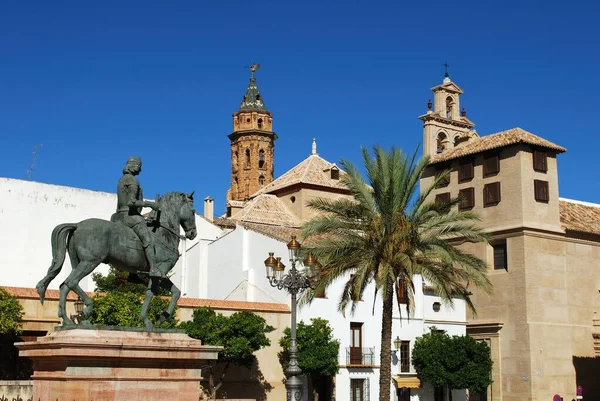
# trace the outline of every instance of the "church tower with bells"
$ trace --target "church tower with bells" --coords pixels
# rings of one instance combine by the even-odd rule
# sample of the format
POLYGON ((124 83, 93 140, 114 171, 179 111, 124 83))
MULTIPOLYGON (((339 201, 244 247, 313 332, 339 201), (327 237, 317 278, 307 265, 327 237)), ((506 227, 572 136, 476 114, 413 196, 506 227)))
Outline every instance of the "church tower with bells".
POLYGON ((272 128, 272 114, 267 110, 257 85, 255 74, 261 64, 251 64, 249 68, 251 72, 250 80, 239 109, 233 115, 233 132, 227 136, 231 142, 231 185, 227 193, 227 200, 244 200, 274 180, 274 143, 277 137, 272 128))
POLYGON ((460 108, 460 95, 463 94, 463 90, 449 78, 448 69, 449 64, 445 63, 444 65, 446 69, 442 84, 436 86, 430 89, 434 92, 434 101, 429 100, 427 105, 428 109, 426 114, 419 116, 419 119, 423 121, 423 138, 424 154, 431 157, 460 145, 473 137, 478 137, 476 131, 472 129, 475 125, 472 121, 467 118, 466 108, 460 108))

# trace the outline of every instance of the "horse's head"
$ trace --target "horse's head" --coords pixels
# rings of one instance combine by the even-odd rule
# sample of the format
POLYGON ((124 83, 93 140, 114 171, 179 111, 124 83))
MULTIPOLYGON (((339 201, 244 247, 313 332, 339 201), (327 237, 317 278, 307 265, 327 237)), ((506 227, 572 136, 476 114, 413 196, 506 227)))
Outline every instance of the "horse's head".
POLYGON ((171 215, 173 219, 167 218, 169 220, 174 224, 176 224, 173 228, 178 230, 177 224, 179 225, 184 228, 186 238, 190 240, 195 238, 197 234, 195 219, 195 213, 193 199, 193 192, 186 194, 179 192, 170 192, 160 199, 160 209, 171 215))
POLYGON ((197 234, 196 225, 194 205, 193 195, 194 191, 190 192, 192 193, 186 194, 182 194, 182 198, 183 202, 180 208, 180 223, 185 231, 186 238, 191 240, 195 238, 197 234))

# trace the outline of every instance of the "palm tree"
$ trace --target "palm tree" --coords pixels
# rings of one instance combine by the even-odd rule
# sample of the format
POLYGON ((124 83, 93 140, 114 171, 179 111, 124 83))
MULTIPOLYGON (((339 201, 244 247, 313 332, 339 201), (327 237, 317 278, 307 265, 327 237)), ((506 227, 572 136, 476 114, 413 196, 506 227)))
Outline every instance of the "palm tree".
POLYGON ((454 208, 460 201, 457 197, 447 202, 434 202, 427 200, 434 188, 449 177, 448 170, 437 177, 430 186, 417 193, 420 179, 429 162, 427 155, 416 162, 416 152, 410 157, 394 146, 388 153, 376 145, 373 158, 366 149, 362 150, 368 184, 351 162, 343 160, 341 164, 346 173, 341 179, 353 195, 353 199, 344 198, 335 200, 320 198, 309 201, 309 206, 321 213, 303 225, 303 237, 308 240, 305 248, 318 257, 323 266, 315 291, 306 292, 302 302, 311 303, 315 292, 321 292, 337 279, 347 279, 337 306, 344 314, 348 305, 353 312, 368 285, 375 284, 376 293, 382 297, 382 311, 379 401, 389 401, 391 389, 391 354, 393 305, 395 295, 400 309, 400 303, 407 303, 406 314, 412 309, 414 297, 413 277, 420 274, 446 304, 452 305, 455 297, 463 299, 474 313, 475 309, 470 299, 469 284, 491 293, 491 284, 486 275, 487 267, 485 262, 455 247, 448 239, 459 239, 475 242, 487 241, 487 235, 476 225, 477 215, 469 211, 459 211, 454 208))

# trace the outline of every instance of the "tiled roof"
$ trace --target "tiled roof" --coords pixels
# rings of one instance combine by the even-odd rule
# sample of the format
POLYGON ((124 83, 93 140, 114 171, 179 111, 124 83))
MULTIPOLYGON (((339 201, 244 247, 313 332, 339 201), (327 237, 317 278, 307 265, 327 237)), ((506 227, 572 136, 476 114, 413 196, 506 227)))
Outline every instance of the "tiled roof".
POLYGON ((265 111, 267 110, 259 91, 254 74, 254 70, 252 73, 249 84, 240 106, 239 111, 265 111))
POLYGON ((234 207, 243 207, 245 203, 243 200, 229 200, 228 202, 227 200, 227 205, 234 207))
MULTIPOLYGON (((290 309, 287 304, 277 303, 253 302, 241 301, 192 298, 184 297, 179 299, 177 303, 179 307, 190 308, 210 307, 214 309, 229 310, 243 310, 263 312, 269 312, 290 313, 290 309)), ((6 291, 20 299, 39 299, 38 294, 35 288, 15 287, 10 287, 2 286, 6 291)), ((59 291, 50 289, 46 291, 46 300, 59 300, 59 291)), ((74 302, 78 297, 72 292, 68 295, 67 299, 74 302)), ((86 292, 87 296, 92 296, 96 293, 86 292)))
POLYGON ((271 225, 256 223, 251 223, 243 222, 239 224, 246 229, 259 233, 282 242, 286 243, 290 241, 292 235, 296 235, 300 239, 301 231, 299 227, 292 227, 271 225))
POLYGON ((231 218, 223 217, 217 217, 219 218, 214 218, 213 223, 218 226, 222 228, 235 228, 236 226, 236 221, 229 219, 231 218))
POLYGON ((600 205, 561 198, 559 201, 560 217, 561 222, 564 228, 571 231, 595 234, 600 235, 600 205))
POLYGON ((501 132, 472 139, 454 148, 445 151, 432 157, 430 163, 433 164, 458 158, 464 156, 483 152, 489 150, 518 143, 525 143, 551 149, 560 153, 566 151, 566 149, 549 141, 517 127, 501 132))
POLYGON ((274 195, 265 194, 261 194, 247 203, 244 208, 233 215, 230 219, 245 222, 298 227, 300 223, 296 216, 286 207, 281 199, 274 195))
MULTIPOLYGON (((301 183, 305 184, 309 184, 338 189, 345 189, 345 187, 339 179, 332 179, 330 173, 331 167, 339 168, 335 164, 328 162, 316 154, 311 154, 310 156, 281 176, 269 184, 252 195, 254 197, 260 194, 272 193, 277 190, 301 183)), ((339 175, 341 179, 345 173, 340 170, 339 175)))

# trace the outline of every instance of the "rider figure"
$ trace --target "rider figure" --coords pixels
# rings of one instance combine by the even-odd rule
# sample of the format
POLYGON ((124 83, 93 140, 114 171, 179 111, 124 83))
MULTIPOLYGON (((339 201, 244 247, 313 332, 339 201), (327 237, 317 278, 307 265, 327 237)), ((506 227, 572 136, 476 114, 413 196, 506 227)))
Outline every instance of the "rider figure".
POLYGON ((146 221, 141 214, 142 207, 149 207, 154 210, 158 210, 158 205, 154 202, 143 200, 142 189, 136 176, 141 172, 142 163, 140 158, 132 155, 127 161, 123 171, 123 175, 119 181, 117 187, 117 208, 116 219, 133 229, 141 241, 149 267, 149 276, 152 277, 164 278, 165 276, 158 268, 156 264, 155 255, 151 233, 146 221))

